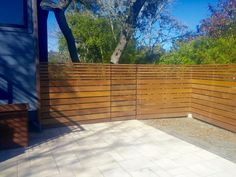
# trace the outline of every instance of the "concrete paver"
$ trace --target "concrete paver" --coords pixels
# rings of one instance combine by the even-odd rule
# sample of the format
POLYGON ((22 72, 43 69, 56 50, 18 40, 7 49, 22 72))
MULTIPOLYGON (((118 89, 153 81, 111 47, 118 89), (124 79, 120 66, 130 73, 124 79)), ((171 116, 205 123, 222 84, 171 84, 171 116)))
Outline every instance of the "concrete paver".
POLYGON ((232 177, 236 176, 236 164, 214 154, 161 131, 136 120, 130 120, 132 121, 113 122, 83 125, 83 130, 75 126, 59 128, 47 129, 41 134, 36 134, 32 135, 33 139, 31 146, 26 149, 19 149, 0 151, 0 177, 45 177, 49 176, 78 177, 232 177))

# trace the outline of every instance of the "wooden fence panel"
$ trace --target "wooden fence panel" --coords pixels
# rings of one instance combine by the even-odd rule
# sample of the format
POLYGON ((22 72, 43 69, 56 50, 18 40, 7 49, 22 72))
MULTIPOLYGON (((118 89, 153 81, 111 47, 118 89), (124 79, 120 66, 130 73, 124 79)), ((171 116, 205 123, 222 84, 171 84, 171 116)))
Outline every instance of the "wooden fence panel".
POLYGON ((197 65, 192 67, 192 96, 191 111, 194 117, 207 122, 226 129, 236 132, 236 65, 197 65))
POLYGON ((167 66, 147 65, 138 65, 137 70, 137 119, 163 118, 178 117, 183 117, 187 115, 190 111, 191 93, 191 81, 190 83, 191 75, 191 68, 183 66, 179 67, 167 66))
POLYGON ((111 65, 111 120, 120 120, 135 119, 136 117, 136 65, 111 65))
POLYGON ((41 121, 44 126, 54 126, 60 124, 65 124, 72 125, 78 122, 91 122, 110 121, 110 65, 92 64, 72 64, 74 65, 66 64, 52 64, 44 65, 42 64, 40 68, 41 92, 41 121))
POLYGON ((40 88, 41 106, 40 115, 43 125, 48 126, 60 124, 75 124, 78 122, 96 122, 116 120, 139 119, 160 118, 183 117, 192 112, 194 117, 229 130, 236 132, 236 65, 203 65, 181 66, 143 65, 114 65, 92 64, 40 64, 40 88))

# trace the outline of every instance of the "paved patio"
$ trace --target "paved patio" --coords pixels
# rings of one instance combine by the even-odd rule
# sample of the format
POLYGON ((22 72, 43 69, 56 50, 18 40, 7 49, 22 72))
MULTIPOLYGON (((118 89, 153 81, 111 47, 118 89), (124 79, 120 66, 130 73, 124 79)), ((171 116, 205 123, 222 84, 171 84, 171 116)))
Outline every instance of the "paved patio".
POLYGON ((31 137, 30 147, 26 149, 19 149, 4 151, 0 151, 0 177, 46 177, 50 176, 57 177, 236 177, 236 164, 200 148, 138 121, 133 120, 131 121, 93 124, 85 125, 81 127, 77 126, 49 129, 40 134, 32 134, 31 137))

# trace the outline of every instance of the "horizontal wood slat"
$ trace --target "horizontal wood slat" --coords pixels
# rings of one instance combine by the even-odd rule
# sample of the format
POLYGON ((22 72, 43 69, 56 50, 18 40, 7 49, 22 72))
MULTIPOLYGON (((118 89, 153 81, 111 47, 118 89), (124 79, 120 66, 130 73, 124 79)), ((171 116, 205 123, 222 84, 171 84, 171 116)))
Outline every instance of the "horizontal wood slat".
POLYGON ((137 80, 136 71, 136 65, 111 65, 111 110, 110 108, 111 114, 111 120, 122 120, 135 119, 136 113, 136 95, 137 89, 136 91, 137 86, 136 84, 137 80), (129 103, 131 104, 129 105, 119 105, 120 102, 129 103))
POLYGON ((192 92, 191 111, 194 117, 210 123, 223 128, 236 132, 236 65, 204 65, 202 66, 192 66, 192 92))
POLYGON ((116 120, 139 119, 180 117, 185 116, 189 113, 193 113, 194 117, 232 131, 236 131, 236 65, 196 65, 186 66, 164 65, 131 65, 78 64, 50 64, 42 63, 39 68, 40 74, 41 118, 43 126, 51 126, 61 124, 69 125, 78 122, 98 122, 116 120))
POLYGON ((170 117, 177 117, 186 116, 188 112, 189 114, 190 108, 191 86, 191 81, 190 83, 191 75, 191 68, 187 67, 178 66, 172 67, 167 66, 147 65, 138 65, 137 68, 137 119, 163 118, 170 117), (173 102, 174 98, 176 100, 173 102))
POLYGON ((92 64, 40 64, 41 98, 41 118, 43 126, 51 126, 61 124, 71 124, 79 122, 98 122, 103 121, 110 120, 110 65, 92 64))

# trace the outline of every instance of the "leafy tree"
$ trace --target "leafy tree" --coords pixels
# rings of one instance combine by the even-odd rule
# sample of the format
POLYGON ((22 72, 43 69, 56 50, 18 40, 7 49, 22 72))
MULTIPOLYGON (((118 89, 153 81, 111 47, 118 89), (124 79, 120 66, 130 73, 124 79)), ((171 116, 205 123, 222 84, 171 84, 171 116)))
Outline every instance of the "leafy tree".
POLYGON ((67 19, 68 17, 68 22, 72 29, 76 39, 77 47, 78 51, 80 55, 81 61, 85 62, 98 62, 107 63, 111 54, 111 52, 114 48, 115 43, 112 32, 108 23, 107 19, 103 18, 98 18, 94 16, 89 13, 81 13, 77 12, 79 13, 74 13, 68 14, 67 19))
MULTIPOLYGON (((118 22, 113 21, 113 28, 111 27, 110 20, 106 17, 97 16, 87 11, 81 10, 83 11, 74 11, 70 13, 67 13, 67 17, 68 23, 71 28, 75 38, 77 50, 80 56, 80 60, 83 62, 94 63, 110 63, 110 57, 116 46, 119 35, 120 30, 120 26, 118 22)), ((124 54, 121 58, 120 63, 134 63, 136 58, 136 49, 135 47, 136 43, 134 40, 130 40, 124 54)), ((65 56, 67 52, 66 47, 66 42, 62 35, 59 35, 59 51, 65 54, 65 56)))
POLYGON ((199 32, 204 35, 212 37, 227 36, 236 36, 236 0, 220 0, 216 7, 209 5, 209 9, 211 14, 210 17, 203 20, 202 21, 199 28, 199 32))
POLYGON ((159 63, 161 56, 163 56, 165 54, 165 50, 160 46, 155 46, 150 53, 150 48, 146 46, 143 46, 138 49, 137 56, 136 56, 137 58, 136 63, 139 64, 146 64, 159 63))
POLYGON ((211 13, 210 17, 206 18, 200 24, 198 33, 189 33, 185 35, 182 39, 177 42, 172 50, 161 57, 160 63, 163 64, 219 64, 236 63, 235 55, 236 53, 236 0, 220 0, 216 8, 210 5, 209 9, 211 13))
MULTIPOLYGON (((135 36, 139 35, 140 37, 146 34, 150 36, 158 36, 154 39, 145 37, 144 36, 145 40, 140 39, 140 41, 148 41, 149 39, 149 44, 151 44, 150 48, 153 49, 157 45, 159 45, 160 39, 163 38, 162 41, 167 40, 168 36, 169 38, 168 32, 172 31, 172 29, 182 29, 182 25, 177 25, 176 21, 167 14, 165 10, 170 0, 124 0, 126 1, 113 0, 113 6, 109 4, 110 10, 111 8, 112 15, 119 19, 121 23, 121 30, 119 39, 116 47, 111 57, 111 63, 118 63, 130 39, 135 36), (154 33, 154 29, 158 29, 154 33), (159 22, 159 28, 156 28, 158 25, 159 22)), ((106 0, 99 0, 104 2, 106 0)))
POLYGON ((54 13, 58 24, 67 42, 67 44, 72 62, 79 62, 79 60, 76 49, 73 33, 71 31, 67 23, 65 16, 65 11, 68 7, 72 1, 73 0, 59 0, 57 3, 52 0, 42 0, 40 4, 41 8, 48 11, 53 11, 54 13))
MULTIPOLYGON (((60 0, 56 3, 52 0, 42 0, 41 7, 46 10, 52 10, 55 14, 59 26, 66 40, 70 55, 73 62, 77 62, 79 61, 76 49, 74 37, 67 23, 65 16, 65 11, 71 12, 73 11, 77 12, 82 9, 88 8, 96 12, 96 16, 101 18, 104 17, 108 20, 112 35, 116 44, 116 45, 111 56, 111 63, 118 63, 121 59, 122 55, 127 47, 128 46, 137 47, 137 43, 131 44, 135 41, 138 42, 137 33, 139 36, 139 41, 145 42, 149 44, 148 56, 154 56, 153 53, 154 48, 162 42, 167 40, 171 33, 172 27, 175 31, 183 27, 175 22, 176 21, 167 14, 165 10, 170 0, 123 0, 125 1, 115 0, 60 0), (119 29, 119 36, 117 36, 117 29, 119 29), (149 34, 149 38, 146 37, 145 34, 149 34), (151 36, 156 36, 155 38, 151 38, 151 36), (117 24, 121 25, 117 28, 117 24), (130 40, 131 40, 130 45, 128 45, 130 40), (154 28, 158 31, 153 30, 154 28)), ((90 57, 100 57, 103 61, 107 54, 103 49, 100 43, 92 46, 87 43, 83 50, 91 50, 93 54, 98 53, 97 55, 90 55, 90 57)), ((84 54, 81 46, 78 51, 81 52, 80 57, 85 55, 84 54)), ((87 59, 90 52, 87 52, 87 59)), ((96 39, 93 43, 98 41, 100 40, 96 39)), ((124 60, 120 61, 124 63, 124 60)))
POLYGON ((61 52, 49 51, 48 54, 48 62, 53 63, 65 63, 70 61, 71 60, 69 56, 70 55, 63 52, 61 52))
POLYGON ((200 38, 186 42, 181 42, 177 44, 176 49, 173 49, 175 50, 169 52, 161 57, 160 64, 221 64, 236 63, 236 57, 235 59, 236 51, 236 39, 233 37, 227 37, 229 38, 222 37, 218 38, 204 37, 198 37, 200 38))

